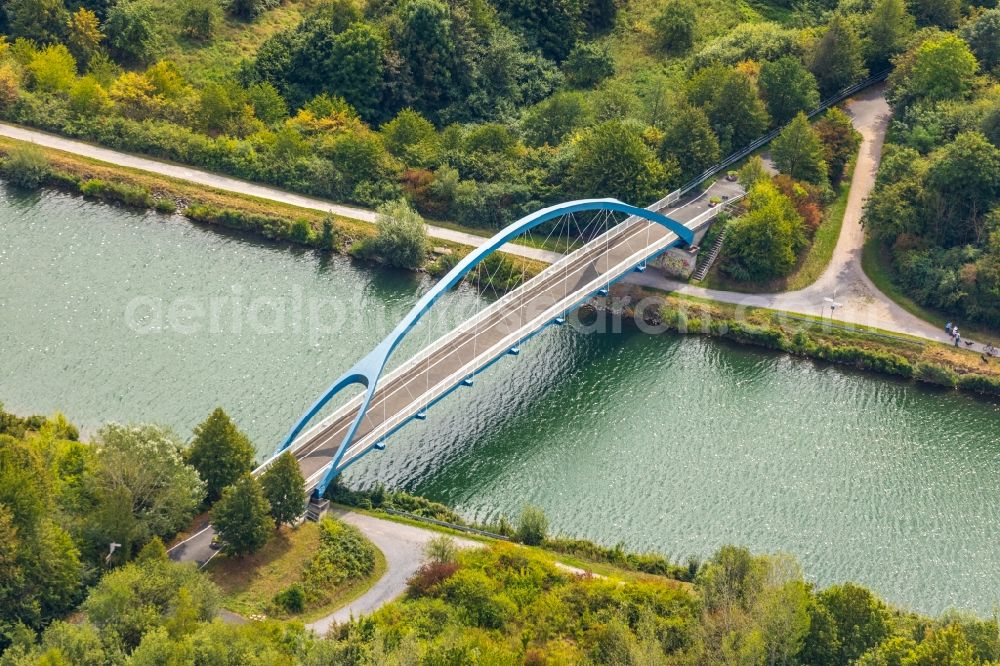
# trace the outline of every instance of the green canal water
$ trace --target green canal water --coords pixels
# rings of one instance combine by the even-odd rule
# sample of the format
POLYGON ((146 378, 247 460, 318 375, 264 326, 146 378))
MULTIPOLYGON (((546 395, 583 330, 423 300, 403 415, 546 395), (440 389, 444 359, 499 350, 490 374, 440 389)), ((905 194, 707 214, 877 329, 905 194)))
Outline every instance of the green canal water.
MULTIPOLYGON (((1000 405, 699 338, 588 333, 566 326, 548 331, 432 410, 427 421, 412 424, 346 474, 353 484, 384 482, 452 504, 468 517, 483 520, 515 514, 526 501, 543 506, 557 532, 682 557, 708 554, 723 543, 743 544, 759 552, 787 551, 799 558, 810 578, 823 585, 850 579, 870 586, 893 602, 931 614, 953 605, 988 614, 1000 598, 1000 405)), ((90 433, 106 420, 165 422, 185 434, 217 404, 226 408, 266 454, 323 388, 382 337, 430 283, 416 276, 371 268, 196 227, 176 217, 133 213, 58 194, 28 196, 0 188, 0 396, 8 409, 25 413, 63 411, 90 433)), ((444 304, 454 321, 479 298, 465 290, 444 304)))

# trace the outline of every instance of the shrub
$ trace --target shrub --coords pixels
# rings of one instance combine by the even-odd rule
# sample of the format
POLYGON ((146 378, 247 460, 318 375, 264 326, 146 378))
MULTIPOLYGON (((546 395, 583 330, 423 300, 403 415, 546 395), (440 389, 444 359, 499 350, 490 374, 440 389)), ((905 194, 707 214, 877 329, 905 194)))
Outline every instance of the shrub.
POLYGON ((162 198, 157 198, 154 202, 154 209, 158 212, 165 214, 171 214, 175 213, 177 209, 177 205, 173 200, 162 198))
POLYGON ((213 35, 219 23, 221 11, 216 0, 187 0, 183 4, 180 24, 183 32, 194 39, 203 40, 209 40, 213 35))
POLYGON ((517 541, 526 545, 540 545, 545 539, 547 535, 549 525, 548 520, 543 511, 539 508, 528 504, 524 508, 519 518, 515 537, 517 541))
POLYGON ((959 377, 957 382, 959 388, 989 395, 1000 396, 1000 378, 977 374, 966 374, 959 377))
POLYGON ((393 266, 402 268, 415 269, 422 266, 428 249, 427 234, 423 219, 409 205, 404 199, 382 205, 378 210, 377 235, 372 249, 393 266))
POLYGON ((10 182, 18 186, 31 189, 39 188, 51 173, 51 167, 46 157, 36 146, 29 144, 23 144, 14 148, 0 166, 0 175, 10 182))
POLYGON ((450 578, 459 570, 458 562, 443 562, 431 561, 422 565, 408 581, 409 593, 413 596, 425 596, 431 593, 439 585, 450 578))
POLYGON ((455 561, 458 551, 456 544, 453 538, 446 535, 441 535, 430 540, 425 547, 425 553, 430 561, 440 563, 447 563, 455 561))
POLYGON ((283 218, 245 212, 233 209, 220 209, 209 206, 193 205, 185 209, 183 214, 193 221, 219 225, 231 228, 257 232, 268 238, 279 240, 291 240, 293 223, 283 218))
POLYGON ((98 179, 90 179, 80 184, 80 190, 83 195, 111 201, 116 201, 126 205, 141 208, 153 208, 154 200, 150 192, 144 187, 125 184, 108 182, 98 179))
POLYGON ((563 66, 567 81, 570 85, 580 88, 590 88, 594 86, 615 73, 614 61, 607 48, 602 48, 590 43, 579 43, 570 53, 563 66))
POLYGON ((337 587, 369 576, 375 570, 376 554, 374 547, 361 533, 357 528, 328 517, 320 523, 320 548, 307 566, 303 574, 304 591, 308 601, 321 601, 337 587))
POLYGON ((276 594, 273 600, 275 605, 288 613, 300 613, 304 611, 306 602, 306 595, 304 589, 300 583, 294 583, 277 594, 276 594))
POLYGON ((909 378, 913 376, 913 367, 907 359, 897 354, 870 350, 850 345, 835 346, 829 345, 821 345, 818 349, 817 356, 829 361, 853 366, 861 369, 874 371, 909 378))
POLYGON ((954 388, 957 384, 957 375, 950 369, 934 363, 928 362, 919 362, 915 368, 914 375, 917 380, 928 383, 940 385, 950 388, 954 388))

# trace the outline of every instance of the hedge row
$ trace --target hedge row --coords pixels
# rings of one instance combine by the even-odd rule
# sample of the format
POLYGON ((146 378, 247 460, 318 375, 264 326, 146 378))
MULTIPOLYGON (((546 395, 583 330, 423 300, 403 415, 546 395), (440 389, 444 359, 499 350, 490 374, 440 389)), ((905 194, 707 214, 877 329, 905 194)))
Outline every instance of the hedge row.
POLYGON ((182 213, 193 221, 221 226, 260 234, 269 239, 287 241, 304 245, 320 246, 327 234, 316 234, 308 220, 300 218, 293 220, 285 218, 203 205, 193 205, 187 207, 182 213))
POLYGON ((824 342, 815 342, 802 331, 790 337, 782 329, 758 325, 727 319, 712 319, 705 326, 700 318, 688 316, 685 312, 668 305, 662 305, 660 313, 662 323, 670 329, 683 333, 691 331, 729 339, 745 344, 749 344, 849 366, 864 370, 925 382, 950 388, 954 387, 987 395, 1000 396, 1000 378, 986 375, 974 374, 959 375, 949 368, 931 362, 919 362, 914 365, 905 357, 895 353, 870 349, 849 344, 837 345, 824 342))

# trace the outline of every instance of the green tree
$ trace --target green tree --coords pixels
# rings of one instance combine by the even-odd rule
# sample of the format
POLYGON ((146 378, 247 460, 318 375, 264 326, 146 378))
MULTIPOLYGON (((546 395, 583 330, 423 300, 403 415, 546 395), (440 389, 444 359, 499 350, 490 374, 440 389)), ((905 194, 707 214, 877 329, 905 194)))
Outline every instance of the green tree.
POLYGON ((102 631, 119 640, 125 649, 130 650, 139 645, 145 635, 177 618, 178 613, 188 613, 191 609, 198 621, 210 621, 216 613, 219 596, 218 590, 205 575, 192 566, 170 562, 161 542, 154 540, 142 550, 136 560, 106 574, 92 590, 82 606, 88 620, 102 631))
POLYGON ((718 140, 705 114, 701 109, 684 104, 678 107, 672 115, 673 121, 666 129, 661 147, 660 157, 665 162, 672 156, 680 164, 682 178, 686 181, 697 176, 719 161, 721 154, 718 140))
POLYGON ((750 143, 764 133, 770 120, 753 80, 746 72, 719 64, 714 64, 698 71, 688 83, 687 98, 691 104, 704 110, 718 138, 722 154, 727 154, 750 143))
POLYGON ((615 71, 614 60, 607 47, 602 47, 589 43, 579 43, 570 53, 563 64, 567 82, 572 86, 578 88, 592 88, 602 81, 614 75, 615 71))
POLYGON ((247 436, 239 430, 229 417, 222 409, 217 407, 206 419, 194 429, 194 438, 185 453, 186 462, 195 468, 206 486, 206 502, 213 503, 220 497, 223 490, 252 469, 255 455, 253 445, 247 436))
POLYGON ((154 15, 148 4, 142 0, 118 0, 109 11, 104 26, 104 31, 107 38, 107 45, 112 54, 120 61, 127 64, 143 64, 153 59, 158 48, 158 40, 154 15))
POLYGON ((265 497, 260 482, 250 474, 246 474, 224 490, 222 496, 212 509, 212 523, 223 542, 223 552, 238 558, 256 552, 267 543, 275 526, 274 522, 270 515, 270 505, 265 497))
POLYGON ((824 158, 828 166, 828 173, 831 181, 838 182, 843 176, 847 164, 855 154, 860 142, 860 138, 848 115, 837 107, 832 107, 826 111, 822 118, 814 124, 814 128, 824 146, 824 158))
POLYGON ((93 76, 87 75, 76 80, 69 92, 69 107, 74 113, 82 118, 93 118, 106 111, 111 102, 108 94, 93 76))
POLYGON ((298 462, 290 452, 286 451, 265 470, 260 479, 265 497, 270 505, 270 513, 278 528, 283 524, 291 524, 302 515, 305 504, 305 483, 298 462))
POLYGON ((404 198, 393 202, 384 203, 378 210, 377 227, 375 246, 377 253, 391 264, 400 268, 417 269, 423 265, 429 246, 425 224, 420 215, 409 206, 404 198))
POLYGON ((619 121, 608 121, 589 130, 580 140, 570 168, 569 182, 573 192, 582 196, 615 197, 635 205, 645 205, 655 200, 664 193, 670 179, 677 177, 677 173, 669 174, 664 166, 633 127, 619 121))
POLYGON ((961 32, 963 39, 968 43, 984 71, 996 70, 1000 64, 1000 8, 993 8, 983 12, 974 20, 965 25, 961 32))
POLYGON ((987 214, 1000 196, 1000 148, 995 147, 979 132, 965 132, 957 136, 955 140, 934 153, 925 180, 932 207, 930 234, 942 244, 950 246, 970 242, 983 246, 988 238, 987 214))
POLYGON ((660 49, 668 53, 677 54, 685 53, 693 46, 696 26, 696 15, 695 8, 689 0, 669 0, 663 6, 653 23, 657 44, 660 49))
POLYGON ((759 77, 759 84, 770 115, 775 125, 783 125, 793 119, 797 113, 811 111, 818 105, 819 95, 815 78, 802 64, 798 57, 786 56, 775 61, 767 61, 762 64, 759 77))
POLYGON ((33 40, 40 43, 48 43, 60 41, 65 35, 67 22, 69 15, 62 0, 8 0, 3 8, 6 12, 11 36, 33 40))
POLYGON ((247 20, 252 20, 258 16, 280 4, 280 0, 229 0, 228 7, 228 11, 235 16, 247 20))
POLYGON ((889 68, 891 58, 904 50, 908 39, 915 29, 915 21, 912 15, 908 13, 904 0, 877 0, 869 14, 867 37, 864 43, 866 62, 873 73, 889 68))
POLYGON ((825 98, 863 78, 867 73, 864 65, 862 44, 854 28, 839 13, 834 15, 816 47, 810 65, 810 69, 816 78, 821 95, 825 98))
POLYGON ((796 264, 797 254, 805 245, 802 221, 790 200, 779 192, 773 184, 764 179, 754 184, 748 196, 749 210, 745 214, 729 223, 726 242, 724 247, 725 259, 723 270, 736 279, 747 281, 764 281, 789 274, 796 264))
POLYGON ((247 101, 253 107, 255 116, 267 125, 276 125, 288 117, 288 106, 276 88, 269 81, 251 85, 247 90, 247 101))
POLYGON ((28 65, 35 87, 39 90, 46 92, 58 92, 67 93, 72 86, 77 72, 76 62, 66 46, 59 44, 54 44, 46 47, 35 54, 28 65))
POLYGON ((497 4, 500 9, 509 15, 522 30, 530 42, 537 46, 545 56, 558 62, 563 61, 569 54, 582 34, 583 26, 581 7, 583 3, 573 0, 500 0, 497 4))
POLYGON ((827 184, 828 166, 825 160, 825 148, 819 136, 810 124, 804 113, 799 112, 773 141, 771 151, 775 164, 780 171, 796 179, 819 185, 827 184))
POLYGON ((532 145, 538 146, 546 144, 556 146, 570 133, 588 124, 593 115, 586 94, 574 91, 564 91, 556 93, 528 110, 524 115, 521 126, 526 141, 532 145))
POLYGON ((85 8, 80 8, 70 16, 67 22, 67 32, 66 43, 78 63, 85 68, 92 58, 98 51, 104 36, 100 30, 99 21, 95 13, 85 8))
POLYGON ((207 41, 211 39, 217 29, 222 17, 222 11, 217 0, 184 0, 181 4, 180 26, 184 34, 196 40, 207 41))
POLYGON ((526 545, 537 546, 544 542, 547 536, 549 525, 548 520, 543 511, 538 507, 531 505, 525 505, 519 517, 515 537, 517 541, 526 545))
POLYGON ((799 663, 815 666, 838 666, 841 649, 841 644, 837 632, 837 626, 830 611, 816 598, 812 596, 807 608, 809 616, 809 628, 803 639, 803 644, 798 655, 799 663))
POLYGON ((941 628, 934 629, 912 650, 911 654, 903 658, 901 662, 901 666, 977 666, 983 662, 975 657, 974 652, 961 627, 956 624, 952 624, 941 628))
POLYGON ((902 89, 892 91, 893 95, 905 104, 912 100, 926 99, 936 101, 963 97, 974 85, 978 63, 965 42, 953 34, 944 33, 930 37, 915 47, 910 58, 905 59, 890 81, 890 87, 902 89))
POLYGON ((911 0, 911 9, 919 26, 936 26, 947 29, 956 27, 961 17, 961 0, 911 0))
POLYGON ((403 158, 410 156, 413 148, 422 144, 426 145, 436 141, 437 135, 433 124, 415 110, 407 108, 402 110, 390 121, 381 127, 380 132, 384 143, 389 152, 398 157, 403 158))
POLYGON ((155 536, 168 538, 189 524, 205 496, 205 486, 195 469, 183 462, 183 444, 171 430, 155 425, 123 425, 112 423, 98 429, 95 441, 96 457, 94 469, 88 472, 87 482, 98 502, 92 515, 88 516, 88 535, 96 549, 102 550, 112 541, 123 544, 123 553, 129 553, 155 536))
POLYGON ((408 69, 412 82, 408 88, 408 94, 413 100, 412 106, 426 116, 437 118, 437 111, 460 98, 464 82, 469 72, 458 71, 461 66, 457 45, 452 31, 453 23, 450 7, 437 0, 410 0, 401 6, 399 28, 395 41, 396 47, 408 69))
POLYGON ((841 644, 840 648, 839 663, 845 664, 853 662, 869 649, 879 644, 889 636, 888 614, 884 604, 868 590, 852 583, 833 586, 821 592, 818 596, 819 600, 829 612, 836 626, 836 632, 841 644))

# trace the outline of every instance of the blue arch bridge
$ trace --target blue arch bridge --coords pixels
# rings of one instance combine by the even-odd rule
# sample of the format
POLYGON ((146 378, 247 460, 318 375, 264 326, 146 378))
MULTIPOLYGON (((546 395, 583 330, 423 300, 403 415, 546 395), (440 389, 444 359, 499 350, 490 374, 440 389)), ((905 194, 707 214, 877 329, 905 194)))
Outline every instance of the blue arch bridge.
MULTIPOLYGON (((254 471, 259 474, 281 453, 289 449, 299 462, 309 492, 320 497, 338 473, 370 452, 385 449, 387 437, 414 419, 425 419, 429 408, 459 386, 472 386, 474 376, 505 355, 518 355, 520 345, 545 328, 564 323, 567 316, 592 297, 606 295, 611 285, 633 271, 645 271, 646 263, 673 246, 692 244, 695 234, 724 208, 712 203, 733 201, 745 194, 737 183, 720 179, 701 193, 682 198, 676 192, 644 210, 613 199, 577 200, 541 209, 511 224, 463 258, 426 293, 383 341, 342 375, 308 409, 278 448, 274 457, 254 471), (393 352, 420 321, 431 316, 439 299, 473 273, 478 276, 491 254, 502 252, 505 244, 531 231, 569 229, 572 222, 580 232, 579 219, 590 219, 590 233, 569 253, 552 257, 556 260, 538 274, 499 298, 388 372, 387 365, 393 352), (356 394, 319 421, 313 422, 325 406, 346 389, 356 394)), ((214 532, 210 526, 170 550, 172 559, 206 562, 214 552, 209 548, 214 532)))

